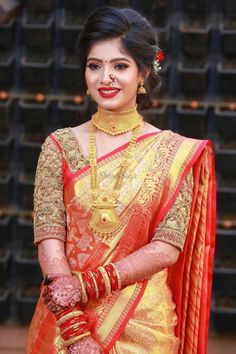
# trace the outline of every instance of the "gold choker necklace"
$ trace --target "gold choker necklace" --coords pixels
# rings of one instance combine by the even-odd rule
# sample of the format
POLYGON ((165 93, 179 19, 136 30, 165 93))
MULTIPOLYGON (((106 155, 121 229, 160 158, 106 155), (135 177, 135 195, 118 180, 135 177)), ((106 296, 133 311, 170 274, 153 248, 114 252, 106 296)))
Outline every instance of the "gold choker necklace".
POLYGON ((137 111, 136 106, 130 110, 124 111, 120 111, 120 112, 105 110, 99 107, 98 110, 92 117, 92 122, 95 127, 111 135, 118 135, 132 130, 141 124, 143 119, 141 115, 137 111))

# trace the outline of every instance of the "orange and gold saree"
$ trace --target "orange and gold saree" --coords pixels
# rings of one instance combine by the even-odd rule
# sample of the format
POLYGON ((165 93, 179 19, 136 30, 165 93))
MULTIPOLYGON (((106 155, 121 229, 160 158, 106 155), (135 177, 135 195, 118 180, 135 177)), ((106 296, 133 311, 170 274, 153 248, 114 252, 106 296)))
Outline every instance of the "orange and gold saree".
MULTIPOLYGON (((92 231, 89 226, 93 201, 90 186, 90 167, 78 144, 74 138, 70 127, 55 132, 45 141, 39 161, 37 173, 38 183, 41 187, 36 189, 37 204, 41 207, 35 223, 35 237, 37 242, 47 238, 57 238, 65 241, 66 256, 72 271, 84 271, 119 260, 155 239, 170 243, 180 248, 182 252, 176 264, 143 281, 128 286, 103 299, 90 301, 84 308, 93 336, 101 345, 106 353, 116 353, 205 354, 207 343, 215 233, 215 182, 212 143, 183 137, 170 131, 146 134, 139 137, 136 149, 123 182, 117 208, 122 223, 118 230, 105 236, 92 231), (175 204, 186 180, 191 171, 193 182, 191 198, 191 210, 185 235, 181 230, 171 229, 171 217, 167 217, 175 205, 174 214, 181 208, 181 202, 175 204), (163 228, 163 219, 169 226, 163 228)), ((27 346, 27 354, 65 353, 54 316, 47 310, 40 297, 30 328, 27 346)), ((112 190, 115 177, 120 165, 127 143, 98 160, 100 188, 106 193, 112 190)))

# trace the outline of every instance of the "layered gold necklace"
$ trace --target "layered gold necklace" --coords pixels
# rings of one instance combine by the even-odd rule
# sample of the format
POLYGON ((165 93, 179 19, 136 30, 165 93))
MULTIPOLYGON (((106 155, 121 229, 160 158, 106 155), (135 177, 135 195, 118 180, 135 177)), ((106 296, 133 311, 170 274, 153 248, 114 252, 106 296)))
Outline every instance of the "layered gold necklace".
POLYGON ((113 112, 100 109, 98 111, 92 118, 90 128, 90 144, 89 157, 91 169, 91 182, 92 194, 94 202, 92 207, 93 211, 92 217, 90 221, 90 227, 94 230, 100 233, 110 233, 118 229, 121 225, 121 221, 117 213, 116 208, 123 180, 129 164, 129 161, 134 151, 141 127, 143 119, 138 113, 135 106, 132 110, 120 112, 113 112), (118 135, 132 130, 132 137, 126 150, 124 158, 117 175, 111 195, 105 194, 101 196, 99 191, 97 162, 96 153, 96 139, 95 137, 96 127, 111 135, 118 135))

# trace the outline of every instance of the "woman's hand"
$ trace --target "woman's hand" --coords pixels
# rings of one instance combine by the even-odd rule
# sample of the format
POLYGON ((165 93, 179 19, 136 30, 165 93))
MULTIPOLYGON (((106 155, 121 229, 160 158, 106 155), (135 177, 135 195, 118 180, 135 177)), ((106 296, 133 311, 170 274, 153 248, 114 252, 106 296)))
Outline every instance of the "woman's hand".
POLYGON ((49 285, 45 286, 45 288, 42 294, 44 302, 48 309, 55 314, 62 310, 73 307, 81 301, 81 288, 79 279, 74 276, 70 275, 59 275, 55 276, 48 274, 47 278, 52 279, 49 285))
POLYGON ((90 336, 88 336, 73 344, 69 346, 68 351, 69 354, 102 354, 104 353, 103 350, 97 342, 90 336))

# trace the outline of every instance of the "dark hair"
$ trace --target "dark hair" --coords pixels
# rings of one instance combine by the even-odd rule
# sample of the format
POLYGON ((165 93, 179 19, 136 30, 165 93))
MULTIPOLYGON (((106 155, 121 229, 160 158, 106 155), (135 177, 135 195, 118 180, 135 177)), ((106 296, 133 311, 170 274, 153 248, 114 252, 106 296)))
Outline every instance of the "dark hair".
POLYGON ((105 6, 96 10, 88 16, 86 23, 79 36, 76 48, 81 74, 81 88, 80 93, 84 94, 86 90, 85 73, 87 57, 91 48, 96 42, 108 39, 119 38, 125 51, 133 58, 144 77, 146 77, 144 85, 146 89, 147 93, 150 98, 155 96, 159 90, 160 84, 160 76, 155 74, 153 70, 153 64, 158 49, 159 51, 157 34, 156 32, 148 20, 136 11, 129 8, 118 8, 109 6, 105 6))

